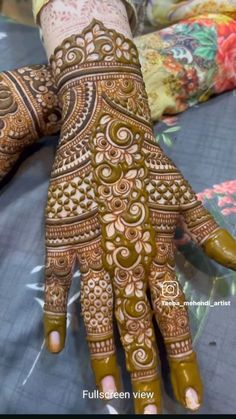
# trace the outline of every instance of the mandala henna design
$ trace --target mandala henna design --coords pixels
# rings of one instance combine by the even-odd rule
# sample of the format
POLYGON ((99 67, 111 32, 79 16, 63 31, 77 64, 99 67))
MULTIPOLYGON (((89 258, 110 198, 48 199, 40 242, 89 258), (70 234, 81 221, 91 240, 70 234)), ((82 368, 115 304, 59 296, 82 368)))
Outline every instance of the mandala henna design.
MULTIPOLYGON (((126 355, 127 368, 130 372, 134 389, 154 389, 153 398, 136 401, 136 412, 143 413, 145 405, 153 403, 160 409, 160 383, 157 370, 157 358, 152 321, 152 312, 145 291, 150 286, 154 312, 162 332, 175 379, 178 373, 177 364, 185 365, 186 376, 195 368, 195 384, 200 395, 201 384, 192 347, 187 314, 182 291, 176 282, 174 269, 173 238, 179 215, 183 217, 192 237, 203 246, 219 233, 219 227, 211 216, 198 200, 194 192, 170 159, 166 157, 155 141, 152 130, 147 99, 138 62, 137 50, 131 41, 111 30, 107 29, 99 21, 94 21, 79 35, 74 35, 66 39, 50 59, 62 106, 62 124, 61 137, 54 164, 49 188, 46 221, 46 242, 47 248, 45 309, 46 313, 46 338, 52 330, 56 315, 60 330, 65 319, 67 296, 71 281, 73 264, 78 260, 82 276, 81 303, 96 380, 99 387, 104 376, 112 374, 118 384, 119 376, 115 363, 115 353, 112 324, 113 302, 113 289, 115 313, 126 355)), ((175 385, 177 399, 185 404, 185 396, 179 393, 179 387, 175 385)))
POLYGON ((58 132, 60 120, 60 111, 57 96, 51 74, 47 66, 40 65, 36 65, 31 67, 26 67, 13 71, 5 71, 0 74, 0 180, 7 174, 14 164, 25 147, 33 143, 40 137, 44 135, 50 135, 58 132))

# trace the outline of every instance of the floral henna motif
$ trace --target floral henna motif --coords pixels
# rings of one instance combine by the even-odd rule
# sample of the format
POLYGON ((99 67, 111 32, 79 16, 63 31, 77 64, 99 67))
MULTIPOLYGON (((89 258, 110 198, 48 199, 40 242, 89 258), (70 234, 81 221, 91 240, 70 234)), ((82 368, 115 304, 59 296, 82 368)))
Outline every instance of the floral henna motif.
MULTIPOLYGON (((112 287, 114 291, 115 313, 126 354, 127 367, 131 374, 134 387, 142 382, 157 382, 157 359, 152 322, 152 313, 145 290, 150 287, 154 311, 164 337, 170 359, 193 359, 191 339, 183 292, 175 281, 173 243, 174 231, 181 214, 192 236, 201 246, 220 228, 203 206, 173 163, 155 142, 151 126, 148 104, 138 61, 137 51, 131 41, 111 30, 107 29, 98 21, 94 21, 79 35, 74 35, 67 39, 56 50, 51 62, 63 109, 61 138, 52 173, 47 210, 47 250, 49 255, 56 250, 69 261, 70 250, 78 260, 82 274, 82 306, 93 362, 115 354, 112 329, 112 287)), ((50 313, 65 313, 65 301, 60 298, 60 288, 64 283, 66 297, 70 284, 66 269, 61 281, 58 274, 51 298, 50 313)), ((154 399, 148 403, 157 402, 156 392, 154 399)))
POLYGON ((62 253, 56 250, 54 251, 48 252, 47 257, 45 269, 46 279, 46 286, 45 290, 46 298, 45 310, 50 311, 61 314, 66 313, 68 292, 69 291, 71 275, 75 260, 74 254, 69 250, 62 253))
POLYGON ((35 142, 41 135, 50 135, 57 132, 59 128, 60 116, 60 111, 56 92, 50 71, 46 66, 38 65, 30 67, 26 67, 13 71, 8 71, 0 73, 0 179, 2 179, 10 170, 22 151, 26 146, 35 142))
MULTIPOLYGON (((127 366, 134 380, 143 379, 157 379, 157 361, 151 313, 146 294, 147 279, 151 261, 155 253, 155 232, 150 223, 148 204, 148 197, 145 186, 148 176, 142 149, 146 131, 151 132, 150 116, 136 48, 132 42, 114 31, 106 29, 99 21, 94 22, 81 34, 66 39, 51 59, 51 64, 60 95, 63 111, 61 140, 53 169, 51 185, 49 189, 48 215, 53 218, 48 225, 57 222, 66 231, 69 227, 69 222, 64 228, 62 217, 70 217, 74 222, 73 238, 81 236, 81 228, 85 228, 84 223, 78 221, 78 217, 84 218, 95 212, 93 232, 101 236, 102 261, 107 273, 105 277, 113 277, 113 286, 115 294, 115 311, 121 334, 122 342, 126 350, 127 366), (88 181, 87 188, 79 188, 81 196, 78 200, 78 178, 88 181)), ((93 341, 93 356, 107 356, 107 347, 103 341, 102 350, 96 354, 96 346, 93 341)), ((83 307, 87 332, 91 329, 92 318, 83 307)), ((94 295, 91 287, 95 282, 86 280, 87 295, 94 295)), ((94 335, 102 334, 97 324, 92 334, 88 332, 88 340, 94 335)), ((83 245, 88 244, 90 231, 83 245)), ((98 282, 97 291, 101 290, 98 277, 98 282)), ((83 251, 82 244, 77 254, 83 251)), ((87 229, 91 228, 88 221, 87 229)), ((81 304, 87 304, 88 299, 81 304)))
POLYGON ((162 152, 158 145, 154 144, 152 138, 146 137, 143 148, 145 155, 145 161, 149 169, 151 182, 147 182, 147 190, 149 194, 149 205, 152 222, 155 228, 157 252, 150 269, 149 284, 151 292, 153 306, 157 321, 165 341, 167 352, 170 357, 184 357, 192 352, 192 347, 187 308, 184 304, 185 298, 181 287, 176 278, 173 244, 175 230, 181 215, 192 238, 201 246, 209 237, 220 228, 211 215, 202 205, 188 183, 183 177, 172 161, 162 152))
POLYGON ((167 239, 163 237, 157 243, 159 249, 162 254, 160 258, 156 257, 153 263, 149 280, 151 292, 152 302, 158 324, 164 338, 167 352, 169 357, 182 357, 187 355, 192 352, 192 346, 187 307, 184 305, 185 299, 183 292, 177 280, 174 270, 174 258, 172 246, 172 242, 168 243, 167 239))

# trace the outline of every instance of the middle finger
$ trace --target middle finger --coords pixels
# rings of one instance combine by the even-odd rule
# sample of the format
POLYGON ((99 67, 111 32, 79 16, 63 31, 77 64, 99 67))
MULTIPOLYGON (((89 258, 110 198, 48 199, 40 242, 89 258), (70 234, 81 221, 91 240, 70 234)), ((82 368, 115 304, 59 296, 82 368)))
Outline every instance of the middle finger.
POLYGON ((135 412, 139 414, 143 414, 147 406, 154 405, 159 414, 161 411, 161 396, 160 381, 157 369, 158 363, 158 359, 152 320, 152 311, 146 293, 145 274, 144 269, 141 264, 130 270, 125 270, 121 268, 116 268, 114 278, 115 304, 115 313, 121 338, 121 341, 125 351, 127 369, 131 375, 135 408, 135 412))

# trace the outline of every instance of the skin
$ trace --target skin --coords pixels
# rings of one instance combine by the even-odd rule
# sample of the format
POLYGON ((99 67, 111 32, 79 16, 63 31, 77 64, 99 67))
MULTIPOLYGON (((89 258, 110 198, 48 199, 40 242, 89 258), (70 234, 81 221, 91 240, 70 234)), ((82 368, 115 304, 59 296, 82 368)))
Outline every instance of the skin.
MULTIPOLYGON (((34 131, 31 116, 32 110, 27 107, 27 103, 21 98, 20 93, 16 94, 16 84, 11 81, 11 78, 6 78, 4 72, 2 75, 2 90, 7 90, 13 97, 17 104, 17 109, 12 114, 6 106, 2 106, 2 118, 4 122, 4 127, 1 131, 0 143, 1 157, 0 170, 2 177, 7 174, 13 163, 18 157, 19 153, 30 143, 36 142, 38 134, 34 131), (24 126, 31 127, 27 135, 13 143, 8 131, 8 127, 12 127, 12 117, 25 118, 24 126), (3 109, 5 109, 5 113, 3 116, 3 109)), ((203 249, 208 256, 225 266, 235 269, 235 240, 231 237, 229 233, 223 230, 218 230, 217 234, 207 239, 203 244, 203 249)), ((199 381, 199 372, 194 358, 187 367, 187 376, 184 362, 175 362, 169 359, 173 385, 176 397, 184 405, 184 390, 190 385, 183 377, 193 378, 193 383, 199 381)), ((52 330, 50 337, 50 343, 47 339, 47 346, 52 353, 57 353, 62 349, 64 344, 66 331, 64 316, 59 323, 56 315, 54 323, 52 317, 49 323, 45 316, 45 330, 52 330), (55 327, 58 331, 54 331, 55 327)), ((44 135, 48 135, 48 133, 59 132, 61 122, 58 112, 58 120, 56 124, 49 128, 47 124, 48 118, 48 110, 45 114, 45 108, 40 101, 34 104, 34 112, 38 113, 40 121, 40 132, 44 135)), ((115 390, 114 377, 117 368, 109 366, 109 371, 114 375, 108 375, 100 380, 103 391, 115 390)), ((28 75, 29 67, 27 70, 23 69, 17 72, 10 72, 13 77, 17 77, 19 83, 24 84, 25 82, 21 75, 28 75)), ((46 69, 33 66, 29 71, 37 78, 46 69)), ((53 116, 60 109, 49 107, 50 100, 47 107, 53 116)), ((194 399, 192 394, 189 401, 191 407, 194 399)), ((198 406, 200 397, 199 397, 193 408, 198 406)), ((55 88, 53 87, 50 93, 55 94, 55 88)), ((49 99, 50 95, 45 97, 45 102, 49 99)), ((151 412, 155 408, 150 405, 151 412)), ((46 83, 46 79, 40 83, 46 83)), ((198 388, 198 395, 201 393, 198 388)), ((54 104, 57 105, 56 99, 54 104)))
MULTIPOLYGON (((177 399, 186 406, 186 394, 189 401, 194 399, 193 393, 189 398, 189 391, 195 387, 198 393, 200 403, 201 399, 201 383, 196 361, 194 356, 185 356, 177 359, 170 356, 169 360, 171 368, 172 380, 175 393, 177 399), (191 383, 192 387, 188 387, 191 383)), ((221 230, 216 230, 204 237, 200 236, 199 241, 211 255, 214 258, 227 266, 235 267, 235 242, 233 238, 225 232, 221 230), (214 246, 216 246, 216 250, 214 253, 214 246)), ((45 324, 47 343, 52 352, 58 352, 64 346, 65 334, 65 315, 51 314, 47 313, 45 317, 45 324)), ((105 386, 108 390, 112 381, 119 389, 119 375, 115 360, 115 354, 103 360, 92 360, 92 362, 98 386, 105 386)), ((165 264, 166 274, 170 275, 171 273, 168 268, 168 264, 173 264, 171 252, 167 252, 164 258, 157 255, 151 267, 148 285, 153 292, 153 299, 157 321, 163 323, 162 318, 160 311, 160 304, 155 305, 158 292, 158 284, 155 279, 158 266, 165 264)), ((152 381, 144 381, 140 380, 133 383, 134 389, 144 389, 156 391, 155 404, 136 403, 136 412, 141 413, 150 411, 155 414, 155 408, 159 410, 161 405, 160 398, 160 389, 159 378, 152 381)), ((191 213, 191 207, 195 207, 196 199, 193 195, 191 206, 185 207, 181 201, 174 210, 177 214, 179 210, 185 214, 185 218, 192 234, 196 238, 196 233, 189 219, 189 213, 191 213)), ((150 199, 149 203, 152 220, 154 226, 158 231, 158 225, 155 224, 160 214, 153 206, 153 202, 150 191, 150 199)), ((161 246, 161 236, 157 234, 156 242, 157 248, 161 246)), ((73 261, 70 257, 70 280, 73 267, 73 261)), ((172 232, 169 236, 170 244, 166 247, 171 249, 171 243, 173 239, 172 232)), ((169 208, 164 205, 161 211, 168 213, 169 208)), ((162 151, 155 145, 154 151, 158 154, 162 151)), ((151 170, 151 176, 155 182, 155 170, 151 170)), ((166 341, 167 349, 170 344, 168 335, 166 341)), ((147 145, 143 149, 148 153, 147 145)), ((82 274, 86 274, 86 269, 86 268, 82 274)), ((165 337, 165 331, 163 328, 163 333, 165 337)), ((91 266, 90 270, 94 270, 91 266)))
POLYGON ((132 36, 127 16, 126 10, 123 3, 119 0, 115 2, 112 0, 80 0, 79 2, 75 0, 55 0, 50 2, 44 7, 40 13, 40 22, 42 29, 45 49, 49 59, 56 47, 62 43, 64 39, 72 34, 81 32, 91 22, 92 18, 97 19, 105 24, 109 24, 111 28, 118 31, 131 40, 132 36))
MULTIPOLYGON (((4 105, 2 108, 2 116, 4 123, 4 127, 1 131, 0 145, 1 155, 0 170, 2 174, 6 175, 12 163, 12 159, 9 160, 9 156, 14 157, 14 161, 18 157, 19 151, 24 149, 28 143, 36 142, 38 134, 34 132, 31 116, 32 110, 27 108, 27 105, 20 96, 20 92, 16 95, 15 82, 14 85, 9 77, 4 80, 5 74, 2 74, 2 90, 6 91, 6 86, 18 105, 15 111, 15 117, 4 105), (8 132, 8 127, 12 126, 11 117, 27 118, 24 120, 25 126, 31 127, 26 138, 24 135, 14 143, 8 132), (22 107, 26 108, 22 113, 22 107), (3 115, 3 109, 5 109, 5 115, 3 115)), ((212 258, 222 265, 235 269, 235 240, 231 237, 229 233, 223 230, 218 230, 217 234, 207 239, 203 244, 204 251, 212 258)), ((176 397, 184 405, 184 391, 191 383, 185 381, 186 377, 193 380, 191 384, 194 388, 194 383, 199 381, 199 373, 195 357, 185 366, 184 362, 176 362, 170 359, 170 365, 173 385, 176 397)), ((65 319, 64 315, 59 322, 56 315, 54 320, 51 316, 50 323, 45 316, 45 330, 51 330, 50 338, 47 342, 50 352, 57 353, 62 349, 65 339, 65 319), (57 331, 52 330, 57 329, 57 331)), ((45 106, 44 108, 41 101, 34 104, 34 112, 38 112, 38 116, 40 119, 40 130, 43 135, 58 131, 60 127, 60 120, 58 117, 58 127, 56 124, 49 129, 47 124, 48 118, 48 110, 45 114, 45 106)), ((101 379, 101 385, 104 391, 115 390, 114 377, 117 371, 114 363, 113 367, 109 366, 109 372, 113 375, 108 375, 101 379)), ((28 67, 27 71, 23 69, 16 73, 12 72, 12 77, 17 77, 19 83, 24 84, 24 79, 21 75, 28 75, 28 67)), ((193 407, 194 396, 190 393, 189 405, 194 409, 198 406, 199 402, 201 389, 198 388, 198 399, 193 407)), ((38 79, 38 75, 42 73, 41 69, 37 66, 30 69, 31 73, 38 79)), ((47 109, 54 115, 57 109, 49 107, 50 102, 49 100, 47 109)), ((105 366, 95 367, 95 369, 103 370, 105 366)), ((149 405, 152 412, 155 405, 149 405)), ((44 100, 48 100, 51 96, 46 96, 44 100)), ((121 379, 117 375, 117 383, 121 379)), ((56 94, 54 87, 52 93, 56 94)), ((145 407, 146 412, 149 407, 145 407)), ((189 392, 189 388, 186 393, 189 392)))
POLYGON ((19 70, 2 72, 0 76, 0 179, 1 180, 8 174, 23 151, 28 146, 36 142, 42 135, 51 135, 57 133, 60 129, 61 112, 55 86, 51 74, 46 66, 40 65, 21 68, 19 70))
MULTIPOLYGON (((113 214, 106 213, 106 204, 109 208, 109 203, 104 196, 100 195, 101 187, 105 188, 106 182, 106 178, 102 179, 100 175, 99 160, 103 159, 105 155, 100 150, 101 157, 99 157, 99 142, 96 141, 95 131, 106 137, 106 130, 109 125, 114 123, 111 109, 107 110, 108 114, 103 116, 102 109, 106 109, 107 102, 103 103, 102 99, 100 100, 99 92, 101 92, 101 98, 105 96, 112 102, 118 103, 125 107, 121 101, 122 95, 125 97, 122 84, 112 81, 108 83, 115 83, 114 92, 109 90, 108 84, 97 81, 95 85, 98 95, 96 100, 97 106, 92 112, 94 115, 94 131, 89 131, 84 138, 91 138, 87 146, 91 153, 93 172, 94 176, 90 187, 94 192, 95 201, 97 205, 99 219, 101 223, 101 242, 97 241, 93 243, 91 249, 96 248, 96 254, 101 256, 96 261, 96 268, 89 264, 89 255, 91 252, 88 247, 81 245, 79 249, 71 247, 67 254, 63 246, 56 251, 50 250, 50 242, 47 248, 47 257, 50 274, 50 281, 47 280, 47 268, 46 271, 46 303, 45 307, 46 313, 46 335, 48 338, 50 347, 50 333, 57 331, 52 329, 50 322, 51 311, 58 310, 49 299, 53 297, 55 288, 60 290, 64 302, 63 306, 66 311, 65 304, 70 285, 72 270, 77 257, 82 275, 82 311, 84 315, 85 323, 87 329, 88 341, 92 343, 90 347, 92 359, 92 365, 95 375, 96 382, 99 388, 104 383, 104 379, 111 380, 111 375, 113 377, 116 389, 119 389, 119 370, 116 366, 116 358, 113 343, 109 346, 110 356, 107 348, 101 356, 101 351, 98 360, 95 347, 101 347, 100 342, 101 329, 93 329, 90 323, 86 319, 87 311, 85 303, 88 297, 88 305, 89 303, 89 296, 92 291, 89 286, 89 282, 86 282, 86 277, 90 278, 94 278, 95 284, 98 273, 95 272, 99 265, 99 271, 103 277, 107 273, 106 279, 108 287, 112 286, 114 290, 115 296, 114 302, 115 308, 115 314, 121 336, 121 340, 123 344, 126 354, 126 361, 127 369, 130 371, 133 388, 152 390, 154 395, 152 400, 139 400, 135 401, 135 412, 142 413, 155 405, 157 413, 161 411, 160 392, 160 381, 158 376, 156 370, 158 364, 153 331, 151 311, 146 293, 147 288, 151 289, 152 303, 156 319, 162 332, 166 344, 171 366, 173 371, 172 376, 173 385, 176 397, 180 402, 186 406, 197 408, 201 404, 202 386, 195 356, 192 350, 191 339, 188 326, 187 310, 182 310, 180 314, 178 309, 173 309, 170 324, 168 317, 163 314, 162 303, 161 288, 166 281, 173 283, 176 278, 173 269, 174 265, 172 244, 175 227, 177 223, 178 215, 182 214, 189 229, 192 236, 201 244, 210 238, 213 238, 218 228, 215 222, 197 201, 196 197, 189 186, 176 169, 172 163, 154 145, 142 143, 142 152, 138 161, 145 161, 144 168, 144 177, 139 180, 137 176, 140 172, 136 172, 136 179, 141 182, 149 177, 152 183, 146 185, 146 190, 150 193, 149 197, 144 194, 142 198, 145 206, 145 200, 149 198, 148 202, 150 212, 145 210, 148 218, 149 214, 151 221, 156 230, 154 235, 151 227, 143 225, 148 230, 140 230, 141 236, 147 235, 147 245, 150 246, 152 252, 156 253, 151 264, 147 255, 147 247, 145 248, 146 253, 141 254, 141 263, 139 267, 141 274, 140 279, 137 283, 138 287, 137 291, 131 290, 135 283, 135 276, 140 276, 132 268, 131 260, 121 262, 121 258, 119 264, 123 266, 122 276, 115 259, 112 259, 112 247, 116 247, 116 238, 122 241, 125 235, 128 239, 128 231, 123 225, 120 231, 124 231, 124 236, 120 236, 118 232, 121 227, 113 226, 109 223, 117 217, 113 214), (173 177, 173 181, 177 183, 177 192, 173 194, 173 199, 165 198, 161 191, 157 187, 159 177, 159 182, 163 181, 161 165, 157 164, 153 169, 152 161, 147 158, 153 153, 155 157, 161 154, 160 159, 168 168, 165 173, 167 185, 169 180, 168 177, 170 173, 176 172, 173 177), (60 286, 60 278, 61 274, 55 270, 57 257, 62 259, 65 266, 66 278, 64 284, 64 292, 60 286), (140 327, 138 332, 131 331, 129 323, 131 318, 133 322, 132 328, 135 323, 134 319, 137 318, 136 324, 140 327), (134 354, 145 353, 145 362, 140 360, 134 363, 134 354), (156 221, 163 218, 162 225, 166 223, 166 227, 160 230, 156 221), (151 193, 161 195, 161 199, 156 206, 155 198, 151 193), (139 304, 143 306, 143 311, 139 313, 135 311, 139 304), (182 318, 181 322, 181 326, 178 326, 178 318, 182 318), (163 254, 159 253, 157 249, 163 249, 163 254), (130 284, 128 279, 130 274, 132 278, 130 284), (144 338, 146 343, 143 347, 142 340, 144 338), (197 223, 193 221, 196 216, 198 220, 197 223), (122 282, 125 276, 128 278, 122 284, 122 282), (83 284, 88 284, 86 292, 86 285, 83 289, 83 284), (196 399, 194 391, 199 395, 196 399), (169 229, 171 221, 173 227, 169 229), (181 366, 181 368, 176 368, 176 365, 181 366), (109 240, 109 235, 113 237, 109 240), (49 321, 50 327, 47 327, 49 321), (86 259, 84 267, 83 264, 86 259)), ((51 64, 56 82, 61 88, 60 93, 62 104, 66 102, 66 118, 62 125, 62 138, 67 138, 67 131, 63 132, 63 125, 70 127, 70 122, 74 117, 70 112, 70 97, 76 97, 81 87, 83 91, 83 84, 73 84, 73 79, 67 79, 70 72, 71 58, 66 64, 67 50, 68 52, 68 57, 76 57, 77 51, 77 46, 84 41, 79 39, 91 39, 94 33, 93 28, 98 27, 98 33, 107 27, 104 18, 100 21, 94 21, 87 27, 82 30, 80 23, 78 25, 78 29, 73 28, 74 34, 81 34, 82 38, 71 37, 67 37, 55 51, 51 59, 51 64), (63 76, 68 80, 66 87, 63 87, 63 76), (76 52, 72 52, 74 47, 76 52)), ((110 310, 107 319, 109 326, 106 330, 107 338, 113 342, 112 320, 112 310, 113 300, 111 295, 111 299, 110 310)), ((122 165, 118 158, 116 170, 114 167, 114 180, 119 177, 125 179, 126 174, 130 176, 125 167, 122 169, 122 165), (123 171, 122 175, 118 174, 119 169, 123 171)), ((58 38, 51 33, 49 36, 50 40, 50 47, 55 46, 59 42, 58 38)), ((44 18, 47 11, 45 7, 41 16, 41 23, 43 34, 47 24, 44 25, 44 18)), ((136 248, 134 245, 127 248, 127 252, 130 252, 130 260, 134 255, 136 248)), ((124 210, 119 221, 122 225, 122 220, 130 216, 124 210)), ((134 152, 140 153, 139 148, 137 148, 130 153, 130 165, 134 152)), ((82 135, 79 131, 75 133, 78 144, 82 135)), ((78 159, 73 167, 81 168, 81 161, 78 159)), ((136 92, 135 81, 131 76, 133 92, 136 92)), ((180 303, 184 298, 181 289, 178 295, 180 303)), ((73 64, 75 68, 80 69, 80 63, 75 60, 73 64)), ((55 173, 60 172, 56 156, 55 173)), ((99 224, 95 217, 91 222, 99 228, 99 224)), ((145 93, 144 87, 137 87, 137 91, 143 91, 144 99, 145 93)), ((145 120, 144 124, 149 124, 151 119, 147 116, 145 120)), ((135 133, 135 123, 131 128, 132 122, 129 129, 135 133)), ((140 232, 137 228, 133 230, 134 236, 140 232)), ((138 139, 142 134, 142 127, 141 131, 137 131, 138 139)), ((52 180, 52 189, 55 195, 56 191, 52 180)), ((143 112, 134 116, 134 121, 137 115, 140 119, 143 112)), ((153 144, 153 138, 150 130, 150 140, 153 144)), ((125 44, 130 39, 126 34, 125 44)), ((89 15, 86 18, 90 19, 95 16, 89 15)), ((146 136, 149 136, 148 131, 144 130, 146 136)), ((56 7, 57 3, 53 1, 52 5, 56 7)), ((49 204, 52 193, 50 191, 49 198, 49 204)), ((113 154, 118 152, 114 147, 113 154)), ((83 21, 83 15, 82 15, 79 22, 83 21)), ((134 105, 129 105, 129 112, 132 107, 134 105)), ((48 44, 47 39, 45 35, 46 46, 48 44)), ((96 78, 91 76, 91 80, 96 80, 96 78)), ((122 202, 125 202, 124 196, 122 196, 122 202)), ((91 215, 88 213, 87 217, 91 219, 91 215)), ((77 191, 77 201, 79 197, 79 193, 77 191)), ((107 340, 103 344, 106 348, 107 340)), ((89 56, 90 50, 85 53, 89 56)), ((57 185, 56 174, 54 176, 57 185)), ((130 191, 130 197, 134 195, 130 191)), ((144 191, 143 186, 139 189, 144 191)), ((72 125, 69 132, 72 132, 72 125)), ((96 14, 93 9, 92 14, 96 14)), ((119 119, 119 114, 115 117, 119 119)), ((62 316, 60 321, 64 321, 62 316)), ((115 32, 112 36, 116 37, 115 32)), ((138 98, 137 93, 134 97, 138 98)), ((115 58, 110 57, 112 61, 115 58)), ((60 156, 58 162, 62 159, 60 156)), ((110 188, 106 186, 107 191, 110 188)), ((89 206, 92 207, 91 201, 89 206)), ((131 240, 130 243, 136 242, 131 240)), ((122 30, 122 34, 126 31, 122 30)), ((61 227, 64 225, 62 221, 61 227)), ((126 61, 119 61, 126 63, 126 61)))

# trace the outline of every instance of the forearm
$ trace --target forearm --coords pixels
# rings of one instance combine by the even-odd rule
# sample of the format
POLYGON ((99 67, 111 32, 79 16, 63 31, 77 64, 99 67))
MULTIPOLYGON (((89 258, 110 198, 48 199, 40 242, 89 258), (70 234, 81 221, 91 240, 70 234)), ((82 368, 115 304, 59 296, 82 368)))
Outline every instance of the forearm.
POLYGON ((125 6, 121 0, 116 0, 115 2, 112 0, 82 0, 78 1, 72 0, 53 0, 46 5, 42 10, 40 14, 40 23, 42 30, 44 43, 48 58, 52 54, 57 46, 61 44, 64 39, 72 35, 81 33, 83 29, 89 25, 94 18, 100 21, 107 27, 117 31, 130 39, 132 38, 131 31, 125 6))

